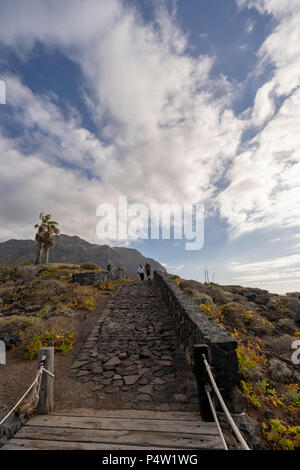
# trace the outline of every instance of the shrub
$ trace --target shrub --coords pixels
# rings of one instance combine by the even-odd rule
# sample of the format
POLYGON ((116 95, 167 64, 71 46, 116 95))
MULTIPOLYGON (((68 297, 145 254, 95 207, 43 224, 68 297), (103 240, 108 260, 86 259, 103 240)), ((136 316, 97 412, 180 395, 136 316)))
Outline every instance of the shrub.
POLYGON ((274 325, 267 319, 261 316, 260 315, 249 310, 245 310, 242 315, 243 323, 247 326, 249 330, 261 335, 266 335, 271 334, 274 328, 274 325))
POLYGON ((99 267, 97 263, 90 261, 89 262, 85 262, 80 264, 80 268, 84 270, 99 270, 99 267))
POLYGON ((26 282, 31 281, 38 273, 39 268, 38 266, 26 265, 20 265, 22 266, 18 266, 17 271, 16 270, 18 279, 23 281, 26 282))
POLYGON ((271 298, 267 305, 268 312, 268 316, 269 316, 271 320, 277 320, 283 318, 289 317, 290 318, 294 318, 296 312, 300 308, 300 304, 298 299, 287 296, 279 296, 271 298))
POLYGON ((295 398, 293 402, 293 406, 298 407, 296 408, 300 408, 300 393, 298 393, 295 398))
POLYGON ((292 313, 290 309, 285 305, 279 305, 277 308, 277 313, 282 316, 292 316, 292 313))
POLYGON ((269 362, 269 371, 272 378, 277 381, 282 383, 286 382, 286 380, 292 376, 292 372, 291 371, 286 364, 278 359, 274 358, 272 358, 269 362))
POLYGON ((9 303, 13 300, 13 296, 14 290, 15 290, 14 285, 9 285, 11 284, 7 283, 0 287, 0 297, 2 300, 3 304, 8 303, 9 303))
POLYGON ((57 297, 61 295, 69 292, 70 288, 65 282, 58 280, 52 279, 47 280, 43 280, 38 283, 34 288, 31 295, 30 299, 33 301, 43 302, 52 301, 57 297))
POLYGON ((18 334, 22 331, 31 326, 37 323, 39 319, 33 316, 15 315, 3 318, 0 318, 0 335, 7 335, 18 334))
POLYGON ((266 341, 268 345, 271 349, 273 354, 279 356, 283 354, 289 353, 291 350, 291 345, 294 339, 292 335, 285 334, 279 337, 271 337, 266 339, 266 341))
POLYGON ((293 334, 293 333, 295 329, 295 325, 292 319, 288 318, 282 318, 280 319, 279 319, 276 325, 278 327, 281 329, 285 330, 288 333, 293 334))
POLYGON ((96 291, 95 287, 79 286, 74 293, 73 299, 66 305, 67 308, 79 310, 94 311, 96 307, 96 291))
POLYGON ((48 320, 41 320, 37 323, 27 328, 25 332, 21 336, 21 346, 25 352, 25 357, 29 359, 33 359, 37 357, 38 351, 41 347, 54 346, 56 352, 58 352, 64 355, 70 352, 76 340, 76 335, 74 327, 72 326, 72 322, 68 319, 56 317, 48 320))
MULTIPOLYGON (((49 311, 46 310, 46 318, 55 317, 66 317, 70 318, 74 317, 75 312, 74 311, 74 310, 62 304, 59 304, 57 305, 49 311)), ((44 310, 43 308, 42 311, 44 310)))
POLYGON ((232 300, 232 294, 225 291, 221 287, 214 285, 205 286, 210 290, 205 292, 210 295, 215 303, 219 305, 222 305, 227 303, 232 300))
POLYGON ((242 380, 241 382, 243 389, 245 397, 246 395, 247 400, 250 404, 256 408, 260 408, 261 407, 261 403, 256 393, 254 392, 253 387, 252 385, 242 380))
POLYGON ((200 308, 208 315, 213 318, 216 322, 221 328, 225 329, 225 327, 223 323, 224 319, 223 315, 222 315, 220 307, 218 307, 214 304, 213 303, 210 305, 204 304, 200 304, 200 308))
POLYGON ((74 330, 64 330, 60 328, 52 328, 49 330, 45 331, 43 335, 35 335, 31 341, 25 346, 26 350, 25 357, 29 359, 33 359, 37 358, 39 349, 43 347, 54 346, 55 351, 59 352, 63 355, 68 354, 71 350, 75 342, 76 336, 74 330))
POLYGON ((211 297, 205 293, 195 293, 192 298, 195 301, 199 304, 203 304, 212 306, 213 305, 213 301, 212 297, 211 297))
POLYGON ((204 291, 204 287, 200 282, 192 280, 188 280, 182 279, 178 277, 174 279, 174 282, 183 290, 187 288, 192 289, 193 293, 199 292, 203 292, 204 291))
POLYGON ((290 426, 283 421, 279 419, 271 419, 268 424, 263 423, 263 433, 265 438, 272 444, 275 449, 282 450, 293 450, 300 447, 300 426, 290 426))
POLYGON ((225 320, 225 321, 229 322, 232 326, 235 326, 241 328, 243 327, 243 320, 242 322, 243 316, 244 308, 242 304, 235 302, 230 302, 228 303, 227 303, 221 307, 221 312, 225 320))
POLYGON ((100 283, 99 289, 102 291, 115 291, 115 287, 112 282, 105 282, 101 284, 100 283))
POLYGON ((191 287, 186 287, 182 289, 183 291, 184 292, 189 295, 191 295, 195 292, 194 291, 191 287))
POLYGON ((16 280, 17 276, 17 267, 15 266, 6 266, 2 265, 1 267, 0 265, 0 283, 5 282, 11 280, 16 280))
POLYGON ((258 380, 262 375, 259 369, 259 365, 263 365, 266 361, 265 356, 256 350, 258 346, 250 343, 245 346, 238 338, 237 359, 238 357, 239 368, 241 373, 244 378, 254 380, 258 380))
POLYGON ((75 299, 66 306, 70 308, 76 308, 74 309, 81 310, 94 311, 96 307, 95 299, 92 297, 80 297, 75 299))
POLYGON ((292 406, 297 407, 295 408, 300 408, 300 400, 299 385, 297 384, 287 384, 289 385, 285 385, 286 391, 286 395, 292 402, 292 406))

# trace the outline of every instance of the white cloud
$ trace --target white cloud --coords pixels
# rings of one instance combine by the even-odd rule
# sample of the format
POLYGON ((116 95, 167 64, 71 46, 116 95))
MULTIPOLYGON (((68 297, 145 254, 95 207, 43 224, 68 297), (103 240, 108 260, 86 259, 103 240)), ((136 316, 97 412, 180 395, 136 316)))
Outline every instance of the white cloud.
POLYGON ((100 176, 105 164, 110 156, 110 147, 105 148, 99 140, 90 132, 82 127, 79 116, 73 108, 69 108, 69 117, 66 118, 56 102, 56 96, 52 94, 44 94, 34 95, 30 89, 22 84, 17 77, 8 75, 3 77, 6 83, 9 96, 9 104, 12 108, 15 122, 22 126, 25 132, 22 143, 35 144, 44 150, 38 156, 54 165, 65 163, 74 165, 83 170, 88 169, 93 172, 95 177, 100 176))
POLYGON ((60 223, 61 228, 64 233, 75 234, 82 236, 86 235, 91 240, 96 240, 95 230, 97 219, 95 215, 97 205, 105 195, 104 191, 99 185, 96 180, 92 181, 78 172, 53 166, 46 162, 37 154, 24 157, 14 146, 12 142, 2 136, 0 140, 0 158, 1 172, 0 177, 1 197, 0 202, 1 212, 0 239, 13 238, 33 238, 34 231, 33 226, 36 222, 40 211, 49 211, 60 223))
POLYGON ((291 290, 295 290, 295 286, 297 287, 300 275, 300 253, 294 253, 292 254, 262 261, 245 263, 239 262, 232 262, 228 264, 228 269, 234 274, 233 281, 235 283, 245 285, 259 286, 263 288, 281 293, 291 290))
POLYGON ((297 9, 299 9, 299 0, 290 0, 287 2, 283 2, 280 0, 236 0, 236 2, 240 8, 255 8, 261 13, 266 13, 274 15, 276 17, 286 16, 292 13, 297 9))
POLYGON ((255 7, 262 13, 272 14, 277 19, 277 25, 272 33, 268 36, 258 52, 259 64, 273 64, 274 70, 272 78, 257 91, 249 127, 256 130, 257 134, 251 141, 242 145, 246 150, 238 155, 228 173, 230 184, 219 196, 220 212, 230 225, 232 235, 237 236, 260 228, 271 227, 300 227, 300 192, 299 188, 300 170, 300 137, 299 133, 300 117, 299 99, 300 73, 300 6, 299 1, 283 2, 275 0, 255 0, 251 1, 237 0, 240 7, 255 7))
MULTIPOLYGON (((24 60, 29 56, 36 41, 40 41, 48 48, 58 48, 81 67, 84 80, 81 91, 98 126, 98 136, 83 128, 78 112, 71 108, 68 117, 60 109, 58 99, 52 94, 35 94, 15 76, 7 77, 10 101, 16 120, 23 123, 24 135, 13 143, 4 141, 2 145, 17 146, 21 169, 24 143, 34 143, 36 148, 28 157, 24 155, 24 164, 32 165, 32 172, 28 171, 26 184, 20 179, 16 194, 13 172, 6 181, 10 183, 12 202, 9 213, 13 222, 22 211, 22 199, 15 196, 21 188, 31 184, 30 179, 35 174, 33 168, 42 165, 42 174, 47 186, 48 202, 56 213, 61 213, 61 205, 70 199, 63 196, 71 190, 68 184, 57 191, 52 174, 67 175, 67 180, 77 191, 86 202, 83 220, 94 220, 94 209, 99 203, 116 201, 118 194, 126 194, 130 200, 141 202, 195 202, 216 193, 216 182, 235 155, 245 123, 237 119, 230 108, 235 89, 224 77, 214 80, 209 76, 215 58, 206 56, 192 57, 185 51, 186 38, 176 24, 162 9, 158 10, 155 25, 144 24, 135 9, 126 7, 119 0, 73 0, 41 2, 36 0, 21 2, 3 0, 0 24, 0 41, 18 51, 24 60), (93 176, 92 180, 87 179, 86 172, 93 176), (109 140, 109 144, 102 143, 104 138, 109 140)), ((81 217, 82 211, 68 201, 69 227, 73 224, 73 232, 78 231, 77 219, 81 217)), ((40 213, 39 200, 32 203, 31 212, 40 213)), ((4 160, 6 167, 11 171, 13 160, 4 160)))
POLYGON ((273 83, 272 81, 266 83, 258 90, 256 94, 252 116, 252 121, 254 126, 260 126, 266 122, 270 118, 274 115, 275 109, 275 104, 273 100, 270 95, 274 87, 273 83))
MULTIPOLYGON (((262 13, 267 12, 274 15, 278 24, 258 52, 258 67, 271 62, 274 67, 273 77, 258 90, 249 121, 237 119, 232 110, 232 101, 240 89, 223 77, 212 79, 211 72, 215 58, 209 56, 191 57, 186 50, 187 39, 173 19, 161 8, 157 10, 155 24, 144 24, 134 8, 125 7, 120 0, 71 0, 42 2, 35 0, 24 2, 3 0, 0 24, 0 41, 18 51, 25 62, 37 40, 49 48, 58 48, 81 67, 83 78, 80 91, 98 128, 97 136, 84 128, 76 109, 70 108, 67 116, 59 106, 59 102, 53 94, 35 94, 16 77, 7 76, 8 94, 16 121, 24 126, 24 136, 12 142, 3 137, 1 145, 13 156, 3 162, 2 188, 9 187, 10 201, 1 224, 7 236, 10 223, 13 233, 27 234, 25 214, 40 213, 40 205, 51 205, 52 212, 68 220, 67 231, 82 234, 87 226, 90 239, 95 227, 95 209, 100 202, 116 202, 119 194, 126 194, 131 201, 172 203, 194 202, 205 198, 214 200, 219 204, 221 216, 227 219, 233 235, 237 236, 255 229, 272 226, 294 226, 299 224, 299 173, 300 115, 298 98, 300 51, 298 2, 291 1, 286 9, 276 0, 238 1, 240 7, 255 7, 262 13), (256 129, 257 134, 250 143, 240 147, 242 132, 248 127, 256 129), (229 184, 218 196, 217 182, 227 169, 229 184), (24 143, 35 143, 35 149, 28 155, 22 154, 24 143), (29 186, 42 196, 38 199, 29 194, 29 186), (56 179, 65 182, 57 188, 56 179), (20 216, 24 225, 15 224, 20 216), (77 221, 83 219, 79 229, 77 221), (21 179, 25 170, 26 180, 21 179)), ((253 25, 248 22, 249 33, 253 25)))
POLYGON ((184 264, 178 265, 173 265, 166 263, 160 263, 168 270, 166 271, 178 273, 180 271, 184 268, 184 264))
POLYGON ((238 49, 242 51, 246 51, 248 49, 248 45, 246 44, 242 44, 238 46, 238 49))
POLYGON ((255 26, 255 22, 252 19, 248 18, 246 22, 245 29, 246 33, 248 34, 252 33, 252 30, 253 32, 255 26))

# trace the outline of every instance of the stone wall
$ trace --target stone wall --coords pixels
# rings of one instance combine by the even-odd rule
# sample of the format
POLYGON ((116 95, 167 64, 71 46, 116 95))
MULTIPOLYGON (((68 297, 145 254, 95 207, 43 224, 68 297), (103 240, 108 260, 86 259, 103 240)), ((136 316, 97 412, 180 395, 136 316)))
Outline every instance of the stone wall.
POLYGON ((109 271, 104 270, 100 271, 95 271, 75 273, 72 276, 72 281, 80 284, 81 285, 92 285, 96 282, 105 282, 115 280, 123 279, 128 276, 123 271, 116 269, 117 270, 109 271))
POLYGON ((240 399, 240 394, 238 390, 240 386, 240 376, 236 351, 237 344, 230 334, 218 326, 216 322, 211 318, 173 282, 167 274, 160 271, 154 271, 154 279, 157 286, 169 311, 175 320, 177 326, 177 330, 185 349, 186 356, 192 367, 194 366, 193 345, 200 344, 207 344, 209 348, 210 363, 213 368, 214 376, 220 391, 224 399, 231 411, 238 412, 242 411, 240 406, 235 406, 237 399, 237 395, 240 399))
POLYGON ((92 285, 96 282, 106 282, 108 279, 108 272, 106 271, 93 271, 89 272, 85 272, 75 273, 72 276, 72 281, 75 282, 79 283, 81 285, 92 285))

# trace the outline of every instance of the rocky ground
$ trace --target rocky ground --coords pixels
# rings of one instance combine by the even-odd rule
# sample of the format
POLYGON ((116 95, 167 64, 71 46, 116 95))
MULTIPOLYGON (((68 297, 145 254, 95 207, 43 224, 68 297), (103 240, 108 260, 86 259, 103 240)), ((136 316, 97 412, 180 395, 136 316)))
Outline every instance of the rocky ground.
MULTIPOLYGON (((198 410, 196 383, 179 342, 173 321, 155 292, 153 282, 144 281, 107 283, 97 286, 81 286, 72 282, 72 273, 85 271, 82 266, 52 264, 45 266, 0 267, 0 337, 4 338, 8 348, 6 366, 1 366, 0 385, 0 419, 25 391, 37 371, 36 355, 42 341, 49 341, 49 332, 53 332, 50 341, 56 347, 55 365, 55 409, 78 408, 111 409, 198 410)), ((300 294, 296 293, 280 296, 258 289, 245 288, 240 286, 222 286, 189 281, 172 276, 177 285, 223 328, 230 332, 238 343, 237 351, 242 380, 243 391, 251 421, 239 417, 239 425, 254 443, 256 436, 261 438, 263 448, 284 449, 299 448, 300 432, 299 421, 299 366, 292 361, 292 343, 299 338, 300 294)), ((226 421, 220 416, 223 428, 226 429, 226 421)), ((228 429, 229 444, 234 446, 228 429)))
MULTIPOLYGON (((79 353, 96 322, 101 316, 109 299, 110 294, 100 292, 97 297, 97 307, 94 312, 87 313, 82 312, 77 315, 77 320, 74 324, 77 332, 77 340, 71 352, 65 356, 58 354, 55 355, 55 401, 57 407, 62 408, 69 406, 80 407, 83 399, 89 399, 89 390, 86 385, 72 378, 69 373, 72 365, 76 357, 79 353)), ((12 406, 17 402, 24 392, 33 381, 37 368, 37 361, 25 359, 22 347, 14 347, 6 354, 6 365, 0 365, 0 419, 5 416, 12 406)))
MULTIPOLYGON (((55 364, 55 401, 58 406, 64 406, 67 400, 71 406, 80 407, 83 397, 88 398, 90 393, 85 384, 75 380, 69 375, 70 368, 91 330, 102 314, 111 292, 119 285, 112 283, 105 283, 101 289, 90 286, 81 286, 72 282, 72 276, 74 272, 85 272, 88 267, 90 271, 94 266, 86 266, 58 264, 35 266, 30 265, 18 266, 0 266, 0 339, 6 342, 6 365, 0 365, 0 419, 5 416, 10 409, 19 399, 34 379, 37 368, 37 350, 43 345, 52 345, 56 347, 55 364), (53 330, 55 334, 50 338, 46 333, 53 330)), ((12 414, 11 429, 15 429, 15 425, 19 425, 19 421, 12 414)))
POLYGON ((168 312, 164 310, 162 302, 154 291, 153 283, 149 281, 135 281, 121 286, 112 298, 106 308, 105 316, 97 324, 88 340, 72 366, 72 375, 82 382, 88 384, 98 399, 106 406, 108 402, 117 401, 120 407, 135 409, 175 410, 189 411, 198 410, 197 389, 194 376, 189 367, 175 331, 175 326, 168 312))
MULTIPOLYGON (((102 409, 198 410, 197 391, 194 376, 189 368, 175 331, 175 326, 157 294, 151 281, 137 281, 103 285, 96 288, 92 286, 80 286, 71 282, 72 273, 81 269, 77 266, 51 265, 36 267, 3 268, 0 286, 2 305, 0 316, 0 334, 7 344, 7 364, 3 368, 0 379, 0 419, 13 406, 31 383, 37 368, 36 354, 41 344, 47 337, 47 330, 60 328, 58 338, 71 330, 76 334, 76 342, 64 356, 58 348, 55 357, 55 410, 81 408, 102 409), (33 355, 31 361, 28 357, 28 347, 33 355), (35 336, 40 339, 35 346, 35 336)), ((20 424, 18 419, 12 419, 10 429, 15 431, 20 424)), ((52 341, 56 348, 61 345, 55 336, 52 341)))
POLYGON ((253 427, 261 439, 264 448, 282 449, 286 450, 300 448, 300 392, 299 388, 300 366, 294 360, 300 357, 291 346, 300 339, 300 293, 296 292, 285 295, 277 295, 261 289, 238 286, 223 286, 211 283, 205 284, 192 280, 181 279, 177 276, 171 276, 176 284, 200 306, 206 314, 212 317, 220 326, 230 332, 237 341, 238 345, 237 353, 242 380, 242 389, 247 403, 247 413, 257 421, 257 427, 253 421, 253 427))

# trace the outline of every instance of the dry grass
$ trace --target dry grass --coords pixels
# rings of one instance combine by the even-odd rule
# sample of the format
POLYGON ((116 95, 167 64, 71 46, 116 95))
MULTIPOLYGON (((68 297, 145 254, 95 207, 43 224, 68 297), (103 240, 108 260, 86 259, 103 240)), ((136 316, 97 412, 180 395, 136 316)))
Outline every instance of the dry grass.
POLYGON ((39 319, 33 316, 13 315, 9 317, 0 318, 0 335, 7 335, 18 334, 22 331, 39 321, 39 319))

